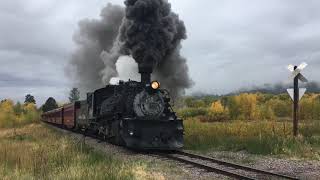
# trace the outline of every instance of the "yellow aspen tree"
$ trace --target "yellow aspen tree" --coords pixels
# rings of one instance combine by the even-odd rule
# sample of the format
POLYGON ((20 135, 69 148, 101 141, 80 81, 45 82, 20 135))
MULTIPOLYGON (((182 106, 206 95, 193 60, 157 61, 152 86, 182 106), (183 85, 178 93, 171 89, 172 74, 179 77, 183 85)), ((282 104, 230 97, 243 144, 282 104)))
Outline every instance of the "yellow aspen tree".
POLYGON ((4 100, 0 105, 0 127, 4 127, 13 126, 15 123, 16 118, 15 115, 13 105, 14 107, 13 101, 11 100, 4 100))
POLYGON ((211 120, 214 121, 221 121, 229 119, 229 109, 224 108, 221 102, 222 101, 215 101, 217 102, 213 102, 210 108, 209 115, 211 120))
POLYGON ((217 102, 213 102, 211 106, 210 111, 216 113, 223 113, 224 112, 224 108, 221 103, 220 101, 215 101, 217 102))

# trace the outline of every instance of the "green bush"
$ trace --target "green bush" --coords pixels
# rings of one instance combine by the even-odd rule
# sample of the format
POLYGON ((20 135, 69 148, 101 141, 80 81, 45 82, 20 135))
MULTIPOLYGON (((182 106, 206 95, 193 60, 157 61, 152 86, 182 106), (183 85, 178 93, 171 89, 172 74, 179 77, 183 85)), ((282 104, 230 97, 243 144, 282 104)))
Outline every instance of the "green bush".
POLYGON ((9 128, 18 127, 22 125, 29 124, 40 120, 40 113, 37 109, 35 105, 31 103, 22 105, 18 102, 15 106, 12 100, 5 100, 0 103, 0 128, 9 128))
POLYGON ((206 116, 208 115, 208 111, 207 108, 183 108, 185 109, 181 109, 177 111, 178 116, 182 117, 183 118, 188 118, 200 116, 206 116))

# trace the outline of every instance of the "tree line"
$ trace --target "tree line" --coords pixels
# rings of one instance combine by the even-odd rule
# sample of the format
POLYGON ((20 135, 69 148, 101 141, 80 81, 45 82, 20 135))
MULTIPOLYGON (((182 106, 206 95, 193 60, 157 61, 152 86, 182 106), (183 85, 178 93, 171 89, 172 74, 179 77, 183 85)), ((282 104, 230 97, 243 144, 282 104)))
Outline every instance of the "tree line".
MULTIPOLYGON (((55 109, 59 107, 58 103, 56 101, 53 97, 49 97, 46 101, 42 106, 41 109, 43 112, 47 112, 55 109)), ((71 90, 69 94, 69 103, 73 103, 79 100, 80 98, 80 90, 79 92, 78 88, 75 88, 71 89, 71 90)))
POLYGON ((9 99, 1 100, 0 105, 0 128, 16 127, 22 125, 34 122, 40 119, 40 112, 35 105, 36 101, 35 101, 33 96, 27 94, 25 102, 22 104, 18 101, 15 105, 13 101, 9 99))
MULTIPOLYGON (((0 128, 15 127, 35 122, 39 120, 40 118, 40 114, 43 112, 47 112, 51 110, 55 109, 59 107, 59 105, 53 97, 49 97, 43 105, 39 108, 37 108, 36 104, 36 100, 34 96, 30 94, 25 95, 25 99, 23 104, 19 102, 14 103, 11 99, 6 99, 0 100, 0 128)), ((69 102, 72 103, 79 100, 80 98, 80 93, 78 89, 77 88, 73 88, 70 92, 69 97, 69 102)))
MULTIPOLYGON (((179 115, 184 118, 197 117, 204 121, 216 121, 239 120, 265 120, 286 119, 290 119, 292 116, 292 106, 293 104, 291 98, 286 94, 245 93, 242 93, 237 95, 219 96, 209 96, 197 98, 198 97, 189 97, 183 98, 182 103, 177 110, 179 115)), ((305 120, 320 120, 320 94, 314 93, 309 93, 304 96, 300 102, 300 119, 305 120)))

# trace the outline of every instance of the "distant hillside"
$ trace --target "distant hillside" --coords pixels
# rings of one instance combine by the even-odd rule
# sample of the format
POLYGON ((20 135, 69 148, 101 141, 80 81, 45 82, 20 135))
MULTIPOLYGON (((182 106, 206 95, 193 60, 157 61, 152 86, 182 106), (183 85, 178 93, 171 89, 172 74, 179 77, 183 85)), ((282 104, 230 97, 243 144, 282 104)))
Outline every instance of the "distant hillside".
MULTIPOLYGON (((262 86, 256 86, 248 88, 242 88, 236 91, 226 94, 219 95, 199 92, 195 92, 185 97, 192 97, 198 99, 207 99, 205 98, 214 99, 218 99, 221 97, 225 96, 236 95, 242 93, 257 93, 257 92, 269 94, 278 94, 287 93, 286 89, 294 87, 293 86, 292 84, 279 83, 275 83, 277 84, 266 84, 262 86)), ((320 83, 316 82, 312 81, 314 82, 304 83, 300 83, 300 87, 307 88, 307 93, 320 93, 320 83)))
MULTIPOLYGON (((253 93, 257 92, 273 94, 277 94, 286 93, 286 91, 288 88, 292 88, 293 86, 292 84, 288 84, 278 83, 273 85, 269 84, 265 84, 264 86, 260 87, 244 88, 231 94, 246 93, 253 93)), ((307 92, 312 93, 319 93, 320 91, 320 84, 317 82, 310 82, 308 83, 301 83, 300 87, 302 87, 307 88, 307 92)))

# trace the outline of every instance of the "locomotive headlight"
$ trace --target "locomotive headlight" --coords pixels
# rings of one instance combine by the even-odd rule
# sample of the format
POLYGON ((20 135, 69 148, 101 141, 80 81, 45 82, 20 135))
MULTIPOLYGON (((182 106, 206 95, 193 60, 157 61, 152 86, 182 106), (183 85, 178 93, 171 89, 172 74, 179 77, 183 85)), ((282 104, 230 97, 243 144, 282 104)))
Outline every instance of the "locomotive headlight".
POLYGON ((160 83, 156 81, 153 81, 151 84, 152 89, 156 90, 160 88, 160 83))

